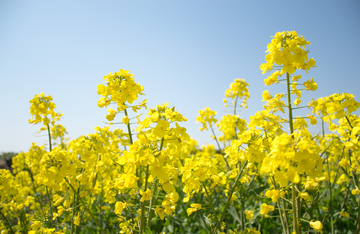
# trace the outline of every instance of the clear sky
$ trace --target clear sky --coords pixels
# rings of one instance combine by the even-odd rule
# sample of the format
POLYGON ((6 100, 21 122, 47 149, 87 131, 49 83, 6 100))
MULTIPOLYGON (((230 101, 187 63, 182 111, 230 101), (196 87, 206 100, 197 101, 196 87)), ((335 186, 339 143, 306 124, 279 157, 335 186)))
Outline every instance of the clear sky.
POLYGON ((267 88, 271 94, 286 91, 282 85, 266 87, 263 81, 266 77, 259 68, 264 61, 266 46, 276 32, 294 30, 311 42, 309 57, 313 57, 318 64, 305 78, 314 78, 319 87, 317 91, 303 93, 305 105, 312 97, 317 98, 340 92, 353 93, 360 102, 359 80, 360 56, 360 0, 341 0, 291 1, 287 0, 261 1, 202 0, 102 1, 79 0, 27 1, 1 0, 0 5, 0 78, 1 82, 0 103, 0 151, 27 151, 34 141, 42 145, 47 138, 34 136, 41 125, 29 125, 29 101, 36 94, 52 95, 59 111, 65 114, 60 123, 66 127, 71 139, 94 132, 94 127, 103 126, 107 110, 98 108, 96 86, 103 82, 103 76, 121 69, 129 70, 140 84, 144 86, 149 109, 166 101, 189 120, 181 125, 187 127, 189 135, 203 145, 210 141, 210 132, 200 132, 195 120, 199 110, 208 107, 218 112, 218 118, 227 113, 222 102, 226 90, 235 78, 244 78, 250 85, 249 109, 242 111, 242 118, 248 118, 263 107, 261 92, 267 88))

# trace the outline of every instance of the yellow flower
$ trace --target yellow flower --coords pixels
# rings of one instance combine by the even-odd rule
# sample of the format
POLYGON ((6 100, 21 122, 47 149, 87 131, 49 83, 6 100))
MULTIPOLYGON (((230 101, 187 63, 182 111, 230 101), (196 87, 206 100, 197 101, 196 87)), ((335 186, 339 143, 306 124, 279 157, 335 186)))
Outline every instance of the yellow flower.
POLYGON ((187 211, 188 216, 192 214, 192 213, 197 211, 197 209, 195 208, 188 208, 187 211))
POLYGON ((231 201, 231 202, 237 199, 236 195, 234 194, 233 193, 230 201, 231 201))
POLYGON ((104 210, 110 210, 110 207, 108 206, 102 206, 101 209, 104 210))
POLYGON ((272 95, 270 95, 268 90, 264 90, 266 91, 263 91, 262 95, 263 101, 266 101, 272 99, 272 95))
MULTIPOLYGON (((314 58, 309 60, 307 56, 308 52, 305 48, 305 45, 311 44, 302 37, 298 35, 294 30, 289 32, 278 32, 267 46, 268 50, 265 52, 269 52, 265 57, 266 63, 261 64, 260 68, 263 72, 263 74, 268 71, 271 71, 274 64, 282 66, 281 72, 279 71, 275 71, 283 74, 287 73, 292 74, 298 69, 303 69, 306 73, 310 68, 315 67, 315 62, 314 58)), ((275 82, 271 81, 271 79, 265 79, 265 85, 270 85, 275 82)), ((300 76, 293 76, 292 81, 297 81, 302 77, 300 76)))
POLYGON ((124 116, 122 119, 122 122, 126 125, 128 125, 129 121, 129 117, 128 116, 124 116))
POLYGON ((310 201, 311 199, 311 198, 307 192, 299 192, 299 196, 304 199, 310 201))
POLYGON ((233 99, 238 98, 238 102, 241 100, 239 99, 243 99, 243 103, 239 105, 241 106, 239 107, 243 107, 247 108, 247 100, 250 96, 248 89, 249 84, 243 79, 235 79, 233 83, 230 84, 230 89, 227 89, 225 92, 225 97, 227 97, 233 99))
POLYGON ((79 212, 75 218, 74 223, 74 224, 78 226, 80 225, 80 221, 81 221, 80 217, 80 213, 79 212))
POLYGON ((201 204, 198 204, 194 203, 190 205, 192 206, 190 207, 198 208, 196 209, 201 209, 202 208, 201 204))
POLYGON ((245 216, 246 214, 246 219, 247 219, 251 220, 254 216, 254 211, 246 210, 244 212, 245 216))
POLYGON ((301 77, 301 75, 296 75, 298 76, 293 76, 292 79, 292 81, 298 81, 301 77))
POLYGON ((160 216, 160 217, 163 221, 164 217, 164 210, 161 208, 157 206, 155 209, 155 213, 160 216))
POLYGON ((265 194, 266 197, 271 198, 273 202, 277 202, 279 198, 279 197, 284 195, 284 192, 279 190, 268 190, 265 194))
POLYGON ((310 120, 310 124, 315 125, 317 122, 316 117, 314 115, 310 115, 308 114, 307 116, 310 120))
POLYGON ((288 178, 287 178, 285 173, 281 171, 276 171, 274 177, 275 177, 275 181, 279 183, 281 187, 286 187, 288 183, 288 178))
POLYGON ((55 201, 53 205, 53 206, 57 206, 65 199, 63 197, 59 196, 57 196, 57 198, 54 194, 54 202, 55 201), (55 198, 56 197, 56 200, 55 198))
POLYGON ((106 85, 101 84, 97 86, 97 93, 102 96, 98 102, 98 106, 102 108, 108 106, 112 102, 116 102, 118 106, 118 111, 122 111, 122 110, 126 109, 125 101, 131 104, 136 100, 137 100, 139 95, 144 95, 143 93, 144 87, 137 83, 135 83, 133 75, 126 70, 120 69, 119 72, 111 73, 103 78, 106 85))
POLYGON ((46 96, 44 95, 46 94, 42 93, 38 95, 35 95, 33 99, 29 101, 31 103, 30 112, 31 116, 32 114, 32 119, 29 119, 29 123, 32 124, 37 124, 41 122, 46 126, 50 123, 55 126, 55 121, 59 121, 61 116, 64 115, 59 112, 55 112, 56 104, 52 102, 53 98, 49 95, 50 96, 46 96))
POLYGON ((247 233, 252 234, 262 234, 260 232, 256 230, 256 227, 253 228, 255 229, 252 229, 246 228, 247 233))
POLYGON ((60 217, 65 210, 63 206, 58 206, 57 208, 57 212, 60 217))
POLYGON ((217 123, 217 127, 218 126, 220 131, 222 131, 223 135, 219 137, 219 141, 230 140, 236 137, 237 130, 241 133, 245 131, 247 129, 246 124, 246 120, 242 119, 237 115, 232 115, 228 114, 223 116, 221 120, 217 123))
POLYGON ((141 200, 139 201, 144 202, 146 200, 150 200, 152 195, 151 190, 147 189, 144 193, 144 191, 140 191, 140 193, 142 196, 141 200))
POLYGON ((302 101, 298 98, 297 97, 295 101, 294 102, 294 106, 295 104, 298 108, 299 105, 302 101))
POLYGON ((308 90, 314 91, 317 90, 317 85, 313 80, 313 78, 310 78, 312 79, 305 82, 304 83, 305 89, 308 90))
POLYGON ((350 217, 349 213, 345 212, 346 211, 342 211, 338 213, 340 214, 340 215, 346 218, 349 218, 350 217))
POLYGON ((265 203, 264 202, 261 206, 261 208, 260 213, 266 216, 264 217, 267 217, 267 215, 270 211, 274 211, 275 207, 274 209, 274 206, 268 205, 265 203))
POLYGON ((125 202, 116 202, 115 207, 115 214, 120 215, 121 215, 121 214, 124 208, 125 209, 127 207, 127 203, 125 202))
POLYGON ((187 210, 187 214, 190 215, 194 212, 195 212, 200 209, 201 209, 201 204, 194 204, 196 203, 192 204, 191 205, 192 208, 188 208, 187 210))
POLYGON ((304 69, 305 71, 310 70, 311 67, 317 67, 315 66, 316 62, 312 57, 307 63, 304 63, 304 69))
POLYGON ((212 125, 217 123, 217 121, 219 120, 215 119, 216 111, 213 111, 208 107, 201 110, 199 111, 199 115, 201 116, 196 117, 196 121, 198 124, 198 122, 202 123, 203 127, 199 129, 201 130, 199 131, 208 130, 207 123, 208 123, 211 128, 212 126, 212 125))
POLYGON ((316 221, 314 222, 310 222, 310 226, 318 233, 319 231, 319 233, 323 233, 322 231, 323 227, 322 223, 320 221, 316 221))
POLYGON ((359 188, 355 188, 357 189, 354 189, 351 191, 352 195, 356 195, 360 194, 360 189, 359 188))
POLYGON ((110 107, 108 110, 109 114, 107 116, 106 114, 106 119, 109 121, 115 120, 114 119, 117 113, 117 111, 110 107))

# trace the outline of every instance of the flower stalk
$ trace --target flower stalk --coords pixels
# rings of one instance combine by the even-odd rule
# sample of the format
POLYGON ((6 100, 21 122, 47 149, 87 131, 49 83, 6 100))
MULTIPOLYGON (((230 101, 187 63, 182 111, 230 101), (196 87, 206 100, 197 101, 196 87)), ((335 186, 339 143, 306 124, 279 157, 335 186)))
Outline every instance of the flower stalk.
POLYGON ((245 162, 242 168, 239 172, 232 187, 228 196, 227 202, 221 215, 219 221, 218 221, 216 226, 213 232, 213 234, 216 234, 218 229, 219 229, 221 223, 224 216, 227 211, 227 209, 231 202, 232 196, 234 192, 238 182, 246 165, 247 165, 248 161, 245 161, 245 162))

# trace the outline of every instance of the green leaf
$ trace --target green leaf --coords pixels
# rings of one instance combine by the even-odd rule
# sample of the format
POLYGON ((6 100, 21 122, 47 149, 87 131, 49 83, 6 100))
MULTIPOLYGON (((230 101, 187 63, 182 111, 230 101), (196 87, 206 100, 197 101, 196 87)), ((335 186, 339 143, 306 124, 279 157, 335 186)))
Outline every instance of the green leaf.
POLYGON ((145 230, 145 234, 152 234, 152 232, 149 227, 146 227, 145 230))
POLYGON ((267 187, 266 186, 262 186, 262 187, 257 188, 252 191, 255 192, 257 194, 259 194, 264 191, 267 187))
POLYGON ((170 224, 171 220, 171 218, 167 219, 164 225, 164 226, 168 226, 170 224))
POLYGON ((205 223, 209 226, 213 225, 212 224, 211 220, 209 219, 210 218, 204 215, 203 218, 204 216, 205 223))
POLYGON ((228 211, 233 217, 235 219, 241 224, 241 220, 240 219, 236 213, 235 208, 234 207, 230 207, 229 206, 228 211))

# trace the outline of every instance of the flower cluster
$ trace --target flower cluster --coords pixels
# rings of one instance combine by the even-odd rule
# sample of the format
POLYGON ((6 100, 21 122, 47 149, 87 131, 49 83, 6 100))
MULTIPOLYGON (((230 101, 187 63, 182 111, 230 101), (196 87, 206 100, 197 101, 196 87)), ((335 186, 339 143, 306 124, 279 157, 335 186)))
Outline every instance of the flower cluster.
POLYGON ((215 112, 208 107, 200 111, 196 121, 201 124, 200 130, 210 130, 216 146, 212 144, 200 147, 188 134, 186 128, 181 126, 187 119, 167 103, 150 108, 145 116, 140 119, 139 110, 146 106, 146 100, 136 104, 139 95, 143 95, 143 86, 136 83, 132 74, 124 69, 104 77, 105 85, 98 85, 99 107, 107 107, 114 103, 116 107, 109 107, 106 119, 110 122, 118 118, 124 129, 112 129, 112 122, 108 126, 95 128, 95 133, 84 135, 70 141, 65 138, 67 132, 64 126, 55 123, 63 115, 56 111, 51 96, 37 95, 30 101, 31 124, 43 123, 41 130, 48 130, 49 148, 33 144, 28 152, 20 153, 13 159, 12 172, 0 169, 0 213, 0 230, 4 233, 141 233, 218 233, 222 234, 267 233, 271 230, 286 234, 307 232, 326 233, 349 232, 360 229, 359 217, 360 173, 360 119, 355 113, 360 105, 351 94, 335 94, 312 101, 307 105, 312 112, 305 116, 293 117, 296 110, 301 107, 302 90, 316 91, 317 85, 312 78, 300 83, 302 76, 294 74, 298 68, 307 72, 316 65, 314 59, 308 59, 306 47, 310 43, 294 32, 278 32, 269 44, 265 63, 260 66, 263 72, 275 70, 265 81, 265 85, 286 84, 286 92, 273 95, 266 89, 263 93, 264 109, 256 112, 246 120, 239 117, 237 107, 246 107, 249 96, 248 85, 244 79, 236 79, 225 93, 225 97, 232 100, 233 114, 226 114, 217 120, 215 112), (317 125, 318 115, 323 121, 322 132, 314 134, 308 123, 317 125), (222 135, 216 138, 214 130, 219 130, 222 135), (284 75, 286 79, 278 79, 284 75))
POLYGON ((268 63, 263 63, 260 67, 264 74, 267 70, 272 70, 275 63, 276 64, 282 66, 281 72, 273 73, 273 77, 269 78, 271 80, 275 80, 276 82, 278 76, 287 73, 292 74, 298 69, 303 69, 306 71, 310 70, 316 64, 314 59, 308 59, 308 52, 305 48, 305 45, 310 45, 310 42, 306 41, 303 37, 298 35, 294 30, 290 32, 279 32, 275 34, 274 39, 267 45, 267 49, 268 55, 266 55, 265 59, 268 63))
POLYGON ((30 112, 31 116, 32 114, 32 119, 28 119, 30 124, 35 124, 42 123, 46 126, 51 123, 53 125, 55 125, 55 122, 60 120, 60 116, 64 115, 59 112, 55 112, 56 106, 52 101, 53 99, 51 95, 47 96, 46 97, 44 93, 40 93, 42 94, 36 95, 32 100, 28 101, 31 103, 30 112))
POLYGON ((218 120, 214 118, 217 112, 212 110, 208 107, 201 110, 199 110, 199 115, 196 119, 197 124, 199 121, 202 125, 202 126, 199 131, 208 130, 208 126, 207 128, 208 124, 210 128, 215 124, 216 124, 218 120))
MULTIPOLYGON (((235 100, 234 102, 233 100, 233 105, 236 106, 239 99, 243 99, 243 103, 240 104, 240 107, 244 107, 247 108, 247 100, 249 99, 250 95, 248 88, 249 84, 243 79, 235 79, 233 83, 230 84, 230 88, 225 91, 225 97, 230 98, 235 100)), ((226 99, 224 99, 224 102, 227 103, 226 99)))
MULTIPOLYGON (((111 122, 115 117, 117 113, 126 109, 126 103, 132 104, 136 100, 137 100, 139 95, 143 95, 144 87, 139 84, 140 83, 135 83, 133 75, 126 70, 120 69, 119 72, 116 72, 103 77, 103 79, 106 85, 100 84, 97 87, 97 93, 102 96, 98 102, 98 107, 106 107, 114 101, 118 106, 117 110, 110 108, 108 110, 109 114, 105 117, 111 122)), ((145 106, 146 101, 141 104, 133 107, 134 112, 139 109, 143 106, 145 106)))

